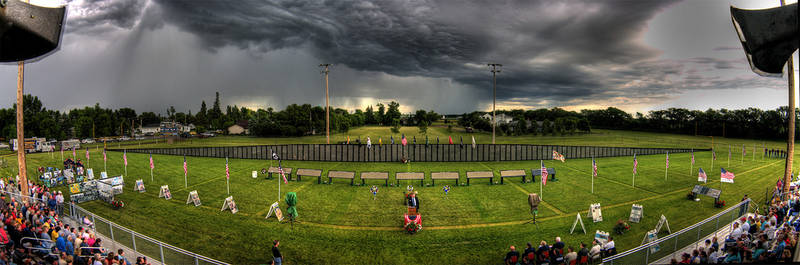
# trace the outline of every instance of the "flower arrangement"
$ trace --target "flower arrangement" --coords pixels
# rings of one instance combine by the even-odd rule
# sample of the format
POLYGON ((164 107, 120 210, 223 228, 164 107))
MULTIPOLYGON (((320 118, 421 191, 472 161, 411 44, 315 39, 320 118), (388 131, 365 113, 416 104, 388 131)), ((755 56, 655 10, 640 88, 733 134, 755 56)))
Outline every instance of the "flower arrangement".
POLYGON ((125 205, 123 201, 122 200, 114 199, 111 201, 111 205, 113 209, 119 209, 124 207, 125 205))
POLYGON ((724 207, 725 205, 725 201, 723 200, 717 200, 719 201, 715 201, 715 207, 720 208, 724 207))
POLYGON ((630 227, 625 221, 620 219, 617 223, 614 228, 615 233, 621 235, 625 232, 630 229, 630 227))
POLYGON ((416 232, 422 228, 421 224, 418 224, 414 222, 409 222, 405 227, 404 229, 407 233, 412 234, 416 233, 416 232))
POLYGON ((695 199, 695 195, 694 193, 690 191, 687 195, 687 199, 689 200, 693 200, 695 199))

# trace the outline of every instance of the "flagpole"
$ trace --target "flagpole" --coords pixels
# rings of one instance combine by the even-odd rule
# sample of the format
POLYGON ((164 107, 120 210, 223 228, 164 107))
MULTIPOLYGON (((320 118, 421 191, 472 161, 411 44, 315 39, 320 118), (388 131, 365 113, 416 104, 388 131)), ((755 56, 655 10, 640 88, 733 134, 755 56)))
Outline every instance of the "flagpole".
POLYGON ((186 170, 185 171, 185 188, 188 188, 188 165, 185 163, 187 163, 185 155, 184 156, 184 166, 186 170))
POLYGON ((691 157, 692 155, 690 162, 690 172, 689 176, 691 177, 693 174, 693 149, 692 147, 691 153, 691 157))
POLYGON ((668 157, 668 152, 667 152, 665 163, 665 180, 667 180, 668 176, 668 162, 666 162, 669 158, 668 157))
POLYGON ((594 169, 596 161, 595 160, 593 155, 592 158, 592 167, 590 171, 591 183, 591 193, 593 194, 594 175, 594 169))
MULTIPOLYGON (((230 194, 229 183, 229 179, 228 174, 230 173, 226 172, 226 183, 228 196, 230 194)), ((226 171, 229 171, 229 167, 228 158, 226 155, 226 171)))
MULTIPOLYGON (((632 173, 632 187, 635 187, 635 177, 636 171, 634 170, 632 173)), ((636 160, 636 156, 634 153, 634 160, 637 164, 639 162, 637 161, 636 160)), ((635 170, 637 165, 634 165, 634 168, 635 170)))
POLYGON ((712 157, 711 170, 714 170, 714 158, 715 154, 712 148, 712 157))
POLYGON ((153 177, 153 169, 151 166, 150 168, 151 182, 154 182, 153 177))
MULTIPOLYGON (((540 199, 543 200, 543 182, 540 178, 540 199)), ((540 160, 540 171, 543 167, 543 160, 540 160)))
POLYGON ((731 148, 729 144, 729 154, 727 162, 727 165, 730 169, 730 164, 731 152, 731 148))

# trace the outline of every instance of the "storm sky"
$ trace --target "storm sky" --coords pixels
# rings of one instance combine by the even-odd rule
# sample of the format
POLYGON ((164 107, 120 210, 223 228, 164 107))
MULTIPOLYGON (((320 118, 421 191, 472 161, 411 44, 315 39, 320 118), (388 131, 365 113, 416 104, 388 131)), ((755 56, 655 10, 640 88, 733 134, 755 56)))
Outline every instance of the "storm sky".
MULTIPOLYGON (((497 78, 497 99, 499 109, 560 107, 572 110, 613 106, 632 112, 677 107, 693 109, 722 108, 735 109, 753 107, 771 109, 787 104, 787 78, 761 78, 750 70, 730 19, 729 6, 760 8, 779 6, 779 1, 714 0, 524 1, 427 1, 289 0, 285 1, 161 0, 68 0, 68 17, 59 52, 26 65, 25 92, 37 95, 48 109, 66 110, 97 103, 106 108, 132 107, 138 111, 166 112, 168 106, 195 113, 204 99, 210 106, 216 90, 220 92, 222 105, 281 109, 291 103, 324 105, 324 80, 318 64, 332 63, 329 79, 331 106, 352 109, 394 100, 400 103, 402 112, 424 109, 444 113, 459 113, 492 109, 492 75, 487 63, 504 64, 497 78)), ((16 65, 0 65, 0 93, 11 95, 0 100, 0 107, 13 105, 17 71, 16 65)))

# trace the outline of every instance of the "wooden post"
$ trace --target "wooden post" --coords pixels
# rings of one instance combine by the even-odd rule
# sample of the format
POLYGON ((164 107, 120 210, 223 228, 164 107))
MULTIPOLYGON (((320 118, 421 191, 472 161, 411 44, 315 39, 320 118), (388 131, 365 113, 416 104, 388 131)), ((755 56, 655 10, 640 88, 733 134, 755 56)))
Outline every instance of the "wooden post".
POLYGON ((24 111, 23 106, 24 70, 24 61, 18 61, 18 73, 17 96, 17 104, 16 115, 17 121, 16 125, 17 129, 17 152, 19 172, 21 188, 22 200, 27 203, 28 189, 25 149, 24 140, 24 124, 23 115, 24 111))
MULTIPOLYGON (((790 189, 791 176, 794 151, 795 131, 795 91, 794 84, 795 80, 794 75, 793 59, 794 55, 790 55, 787 68, 788 75, 789 105, 789 109, 787 114, 789 119, 788 124, 787 152, 784 176, 784 185, 782 195, 782 199, 786 199, 790 189)), ((785 0, 781 0, 781 6, 785 5, 785 0)))

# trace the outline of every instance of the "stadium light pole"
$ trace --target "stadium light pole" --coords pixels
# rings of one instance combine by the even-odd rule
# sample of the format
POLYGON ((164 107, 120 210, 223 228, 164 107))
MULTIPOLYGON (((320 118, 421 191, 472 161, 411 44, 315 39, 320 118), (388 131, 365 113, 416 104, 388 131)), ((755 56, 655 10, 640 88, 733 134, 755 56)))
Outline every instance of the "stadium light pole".
POLYGON ((492 121, 492 144, 495 144, 496 118, 495 119, 496 98, 496 74, 502 70, 497 68, 503 67, 502 66, 502 64, 496 63, 489 63, 488 66, 492 67, 492 69, 490 70, 493 74, 493 100, 492 121))
POLYGON ((326 63, 324 64, 320 64, 319 67, 323 67, 322 73, 324 73, 325 77, 325 87, 326 107, 326 144, 330 144, 329 133, 329 106, 328 79, 329 67, 333 64, 326 63))

